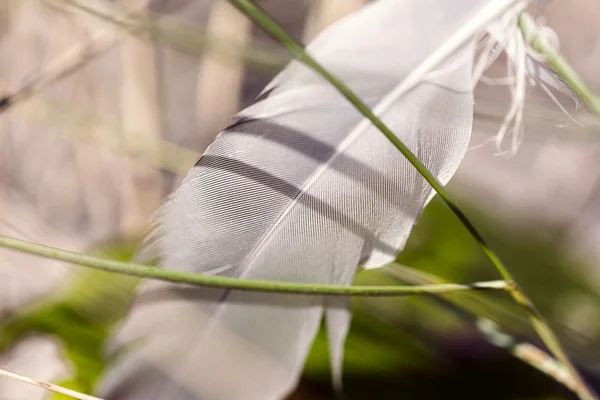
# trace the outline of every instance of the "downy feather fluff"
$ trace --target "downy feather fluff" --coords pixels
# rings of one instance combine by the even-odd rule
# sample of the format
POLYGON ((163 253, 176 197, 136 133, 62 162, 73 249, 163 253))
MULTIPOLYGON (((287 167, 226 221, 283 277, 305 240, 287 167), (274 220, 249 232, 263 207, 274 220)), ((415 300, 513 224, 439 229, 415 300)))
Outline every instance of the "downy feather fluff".
MULTIPOLYGON (((375 268, 395 259, 425 205, 433 195, 431 188, 395 147, 330 85, 300 63, 294 61, 265 88, 266 97, 240 113, 233 124, 217 137, 160 211, 155 229, 141 255, 145 258, 159 256, 162 268, 253 279, 350 285, 359 266, 375 268)), ((115 340, 117 345, 133 344, 131 352, 105 377, 99 395, 109 400, 198 399, 255 400, 282 399, 297 383, 307 355, 325 313, 334 378, 340 383, 343 346, 351 319, 347 299, 193 288, 161 282, 146 282, 115 340)), ((432 0, 377 0, 329 27, 307 48, 311 54, 360 96, 444 184, 455 172, 469 144, 473 114, 473 76, 474 36, 510 9, 525 4, 517 1, 465 0, 459 2, 432 0)))

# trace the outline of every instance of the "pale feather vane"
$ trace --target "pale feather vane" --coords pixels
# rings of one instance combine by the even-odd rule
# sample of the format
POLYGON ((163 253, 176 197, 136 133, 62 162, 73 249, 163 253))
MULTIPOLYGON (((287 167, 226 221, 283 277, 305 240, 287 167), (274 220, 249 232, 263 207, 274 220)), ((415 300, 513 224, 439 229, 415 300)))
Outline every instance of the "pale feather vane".
MULTIPOLYGON (((372 269, 393 260, 404 245, 417 218, 433 194, 431 188, 398 150, 328 83, 298 62, 292 62, 266 89, 268 96, 239 114, 235 123, 221 133, 159 212, 156 227, 141 255, 145 257, 159 256, 162 268, 255 279, 323 284, 351 285, 359 265, 372 269)), ((350 322, 348 300, 184 287, 160 282, 147 282, 115 339, 117 345, 134 343, 133 350, 105 378, 99 395, 107 399, 149 400, 156 399, 281 399, 295 387, 326 309, 332 367, 337 385, 341 382, 343 346, 350 322)), ((475 35, 483 28, 472 21, 484 14, 490 21, 503 15, 516 2, 483 0, 445 1, 379 0, 334 24, 309 45, 308 51, 363 99, 443 184, 449 181, 465 154, 470 138, 473 114, 473 60, 475 35), (408 86, 405 80, 451 38, 455 46, 433 67, 439 72, 408 86)))

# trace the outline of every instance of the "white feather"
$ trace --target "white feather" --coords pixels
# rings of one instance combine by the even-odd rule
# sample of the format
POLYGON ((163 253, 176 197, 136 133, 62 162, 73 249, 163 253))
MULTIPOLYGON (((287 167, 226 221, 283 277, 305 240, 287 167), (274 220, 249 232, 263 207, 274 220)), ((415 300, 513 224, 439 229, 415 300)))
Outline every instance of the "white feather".
MULTIPOLYGON (((522 141, 523 129, 523 115, 528 82, 531 86, 539 85, 542 89, 572 121, 577 122, 563 107, 547 86, 570 96, 579 105, 576 96, 560 77, 544 65, 544 58, 526 46, 526 41, 532 38, 524 38, 517 23, 521 9, 527 5, 527 1, 522 1, 519 7, 514 8, 489 25, 486 30, 489 36, 476 68, 474 83, 480 80, 489 85, 508 85, 511 96, 511 105, 496 136, 492 140, 495 144, 498 151, 497 155, 514 155, 522 141), (503 78, 491 79, 482 76, 485 70, 491 65, 490 61, 495 60, 502 51, 507 55, 507 76, 503 78), (507 133, 511 133, 512 138, 510 150, 504 151, 500 148, 507 133)), ((556 34, 548 27, 538 28, 530 18, 526 17, 527 30, 531 31, 541 39, 558 46, 556 34)))
MULTIPOLYGON (((431 188, 395 147, 324 80, 298 62, 292 62, 266 89, 268 97, 240 113, 237 122, 220 134, 161 210, 158 225, 143 256, 158 255, 164 268, 258 279, 325 284, 351 284, 359 264, 371 269, 389 262, 401 250, 419 214, 433 194, 431 188)), ((156 282, 147 283, 117 338, 119 344, 139 341, 134 351, 106 377, 100 395, 108 399, 192 399, 263 400, 284 398, 295 386, 327 305, 327 322, 335 380, 340 384, 344 342, 351 319, 347 300, 192 288, 156 282)), ((473 114, 472 79, 473 39, 487 24, 499 18, 518 1, 466 0, 459 2, 432 0, 378 0, 326 29, 307 49, 328 69, 348 84, 388 125, 443 184, 455 173, 469 143, 473 114)))

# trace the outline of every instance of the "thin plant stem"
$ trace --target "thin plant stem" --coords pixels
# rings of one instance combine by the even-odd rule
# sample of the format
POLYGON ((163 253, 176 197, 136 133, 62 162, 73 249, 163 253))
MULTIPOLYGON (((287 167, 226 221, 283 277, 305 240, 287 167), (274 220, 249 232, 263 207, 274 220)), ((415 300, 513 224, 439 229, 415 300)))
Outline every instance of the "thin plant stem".
POLYGON ((96 9, 77 0, 59 0, 62 2, 82 11, 113 24, 134 35, 151 33, 152 37, 184 53, 197 56, 209 51, 223 60, 237 62, 241 60, 249 67, 257 70, 274 71, 283 67, 290 59, 284 54, 262 45, 254 44, 241 46, 240 44, 228 39, 206 34, 204 30, 180 24, 166 23, 125 10, 115 4, 111 7, 111 13, 96 9))
POLYGON ((97 397, 85 394, 69 389, 44 381, 37 380, 2 369, 0 369, 0 377, 4 377, 12 379, 38 387, 54 392, 69 396, 76 399, 83 400, 103 400, 97 397))
POLYGON ((351 286, 319 285, 283 282, 256 280, 248 280, 219 276, 215 276, 168 270, 150 266, 104 259, 20 240, 0 235, 0 247, 61 261, 67 262, 101 270, 145 278, 155 279, 175 283, 206 287, 246 291, 275 292, 279 293, 312 295, 378 297, 405 296, 412 295, 461 292, 477 290, 505 290, 510 286, 503 280, 465 284, 450 284, 415 286, 351 286))
POLYGON ((40 71, 32 75, 17 87, 11 88, 0 95, 0 113, 19 102, 28 99, 51 84, 66 78, 78 71, 91 61, 104 54, 116 45, 117 41, 116 35, 111 32, 103 32, 95 34, 90 40, 71 48, 52 61, 40 71))
POLYGON ((476 324, 479 330, 490 343, 500 348, 504 348, 515 357, 537 369, 573 391, 577 392, 577 383, 562 363, 557 362, 557 360, 549 355, 545 352, 532 344, 524 342, 519 342, 513 337, 501 331, 497 325, 492 320, 485 318, 479 318, 476 324))
MULTIPOLYGON (((450 296, 443 293, 432 295, 450 305, 453 309, 458 306, 458 314, 469 320, 478 327, 483 336, 490 344, 505 349, 515 357, 544 373, 575 392, 577 387, 576 383, 564 365, 547 353, 532 344, 525 342, 521 342, 514 336, 501 331, 493 320, 484 316, 484 310, 495 309, 499 311, 504 311, 501 307, 497 307, 496 303, 489 301, 481 302, 482 299, 472 297, 466 298, 462 296, 450 296)), ((417 285, 430 284, 440 284, 447 283, 447 280, 397 263, 393 263, 384 267, 384 271, 393 278, 409 284, 417 285)), ((505 317, 515 318, 515 316, 505 312, 505 317)))
POLYGON ((596 117, 600 117, 600 100, 575 71, 567 62, 564 58, 560 56, 557 52, 544 38, 540 33, 538 26, 529 14, 522 12, 519 17, 519 25, 523 35, 530 43, 533 49, 545 58, 545 61, 552 70, 572 89, 588 108, 596 117))
MULTIPOLYGON (((227 39, 208 35, 201 30, 190 27, 173 26, 146 17, 142 17, 140 13, 122 10, 115 4, 110 8, 111 12, 98 10, 77 0, 59 0, 70 7, 78 9, 95 17, 111 23, 132 35, 140 37, 150 32, 153 37, 180 51, 194 55, 199 55, 205 52, 211 52, 224 61, 238 62, 240 60, 250 67, 259 70, 273 71, 279 69, 290 60, 278 52, 254 45, 249 49, 227 39)), ((114 29, 105 29, 94 33, 90 39, 69 49, 48 64, 16 87, 10 88, 0 95, 0 113, 7 110, 12 106, 35 95, 48 86, 68 77, 92 61, 105 54, 119 44, 120 37, 114 29)))
POLYGON ((510 283, 510 292, 515 300, 527 313, 533 326, 550 351, 566 366, 577 384, 577 393, 581 399, 589 400, 598 398, 588 387, 565 353, 558 339, 541 314, 524 292, 513 279, 512 275, 463 211, 458 206, 453 200, 440 182, 433 176, 416 156, 371 110, 349 87, 327 70, 304 50, 303 46, 299 43, 268 15, 250 0, 228 0, 235 6, 243 12, 255 23, 280 43, 301 62, 321 76, 334 87, 397 148, 417 170, 432 187, 471 234, 504 279, 510 283))

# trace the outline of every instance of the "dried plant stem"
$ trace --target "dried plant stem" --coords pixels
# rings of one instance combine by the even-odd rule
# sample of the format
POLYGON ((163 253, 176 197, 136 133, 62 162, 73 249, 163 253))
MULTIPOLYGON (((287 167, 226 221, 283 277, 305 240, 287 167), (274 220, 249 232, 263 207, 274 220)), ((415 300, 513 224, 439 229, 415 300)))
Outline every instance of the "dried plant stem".
MULTIPOLYGON (((139 37, 131 34, 124 34, 119 47, 120 53, 120 67, 122 79, 119 91, 121 121, 123 125, 123 134, 120 138, 126 147, 133 148, 139 147, 146 148, 162 159, 162 152, 159 144, 162 138, 162 119, 159 74, 156 63, 156 52, 149 35, 139 37)), ((160 206, 165 188, 165 182, 161 173, 150 166, 138 163, 132 160, 122 159, 119 196, 121 215, 119 222, 119 233, 124 237, 135 235, 145 224, 156 209, 160 206)), ((135 10, 142 16, 147 16, 148 0, 120 0, 126 5, 135 10)))
POLYGON ((114 47, 117 42, 117 35, 112 31, 102 31, 96 33, 87 41, 70 49, 66 52, 50 62, 47 66, 27 79, 24 83, 19 84, 17 87, 11 88, 0 94, 0 113, 17 103, 21 101, 29 98, 52 83, 70 76, 91 61, 104 53, 114 47))
POLYGON ((54 392, 62 394, 81 400, 101 400, 103 399, 89 395, 88 395, 69 389, 47 382, 37 380, 1 369, 0 370, 0 376, 12 379, 38 387, 54 392))
MULTIPOLYGON (((199 61, 197 78, 196 113, 196 119, 203 132, 198 142, 199 148, 204 150, 211 143, 215 135, 231 123, 231 116, 239 111, 244 84, 246 67, 241 59, 236 61, 225 61, 214 52, 208 52, 199 61)), ((208 16, 206 31, 209 36, 227 39, 241 47, 246 47, 252 40, 252 23, 226 0, 217 0, 212 6, 208 16)))
MULTIPOLYGON (((13 88, 10 88, 3 93, 0 93, 0 113, 17 103, 31 97, 50 85, 70 76, 92 61, 113 48, 119 43, 120 35, 115 29, 110 29, 106 28, 95 31, 91 37, 79 44, 72 47, 54 59, 22 83, 13 88)), ((132 15, 123 14, 117 17, 113 17, 116 23, 125 25, 131 23, 132 15)), ((49 0, 44 0, 54 6, 55 1, 49 0)))
MULTIPOLYGON (((493 303, 482 304, 478 306, 474 304, 473 299, 437 293, 437 297, 469 314, 473 317, 472 321, 479 329, 488 342, 493 345, 506 349, 512 355, 549 376, 575 392, 577 388, 577 384, 563 364, 541 349, 527 342, 520 342, 513 336, 501 331, 499 327, 489 318, 481 316, 481 309, 489 309, 493 303)), ((414 285, 437 284, 444 284, 448 281, 439 277, 396 263, 384 267, 384 271, 395 279, 414 285)))
POLYGON ((564 365, 537 347, 529 343, 523 342, 519 343, 511 336, 501 331, 497 325, 492 321, 486 318, 480 318, 477 322, 478 328, 490 343, 498 347, 505 348, 510 354, 544 373, 575 392, 577 391, 577 383, 564 365))
POLYGON ((113 6, 110 12, 97 9, 80 0, 52 0, 58 1, 108 22, 135 35, 144 35, 151 31, 153 38, 179 51, 192 55, 198 56, 207 51, 211 52, 224 61, 232 61, 237 64, 240 60, 249 67, 259 70, 272 71, 280 69, 289 61, 289 57, 282 52, 276 51, 266 46, 262 46, 255 43, 240 43, 234 40, 208 34, 203 30, 180 23, 176 24, 158 21, 150 16, 144 17, 138 13, 129 13, 121 7, 113 6), (130 19, 124 19, 122 15, 130 15, 130 19))
MULTIPOLYGON (((335 88, 398 149, 417 170, 448 206, 474 238, 501 275, 509 284, 511 288, 510 292, 514 300, 526 311, 535 330, 553 355, 562 362, 569 371, 576 384, 576 392, 581 399, 589 400, 598 398, 588 386, 570 361, 563 349, 558 339, 541 314, 524 292, 515 282, 510 272, 491 248, 470 220, 449 195, 441 183, 433 176, 416 156, 374 113, 347 85, 329 72, 305 51, 302 45, 293 38, 266 13, 249 0, 228 0, 247 15, 250 19, 277 40, 301 62, 321 76, 335 88)), ((421 81, 415 75, 426 73, 455 50, 456 46, 461 45, 463 36, 473 34, 465 29, 460 29, 446 44, 427 58, 406 80, 414 85, 421 81)), ((489 9, 484 9, 475 19, 479 25, 485 24, 487 20, 495 11, 502 10, 504 5, 508 5, 510 1, 500 2, 491 3, 489 9)), ((402 83, 401 87, 410 85, 402 83)))
MULTIPOLYGON (((257 47, 248 46, 225 39, 206 35, 203 31, 197 29, 176 27, 154 21, 149 17, 137 12, 127 12, 114 6, 109 13, 81 3, 77 0, 43 0, 50 1, 54 6, 57 1, 111 23, 116 27, 120 28, 135 36, 142 38, 151 32, 153 37, 158 39, 176 49, 194 55, 198 55, 206 51, 212 52, 222 60, 237 63, 241 60, 250 67, 266 70, 275 70, 282 67, 289 60, 278 53, 257 47)), ((108 28, 95 33, 87 40, 60 55, 23 82, 0 93, 0 114, 12 106, 36 94, 46 87, 70 76, 92 61, 118 45, 122 37, 117 30, 108 28)))

